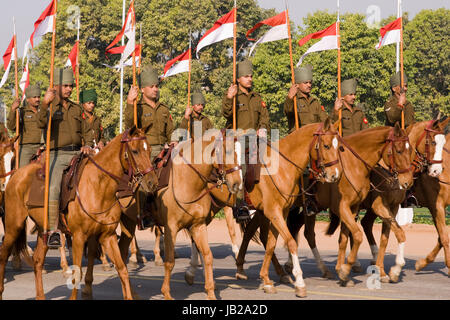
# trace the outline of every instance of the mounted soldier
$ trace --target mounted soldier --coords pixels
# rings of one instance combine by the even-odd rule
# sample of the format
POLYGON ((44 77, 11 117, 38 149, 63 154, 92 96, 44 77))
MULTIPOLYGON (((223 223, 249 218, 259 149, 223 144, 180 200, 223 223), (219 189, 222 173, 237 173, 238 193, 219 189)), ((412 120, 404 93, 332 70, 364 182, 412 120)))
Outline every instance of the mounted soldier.
POLYGON ((412 104, 406 99, 407 85, 407 78, 404 74, 404 85, 401 89, 401 76, 399 71, 391 77, 390 81, 391 95, 387 102, 386 102, 384 106, 384 110, 386 117, 386 126, 394 126, 397 121, 401 123, 401 114, 403 109, 404 115, 404 124, 405 128, 411 124, 415 122, 414 112, 414 108, 412 104))
POLYGON ((200 125, 201 125, 202 133, 201 131, 202 137, 205 131, 213 128, 213 125, 209 118, 202 113, 204 109, 206 104, 206 100, 201 92, 194 92, 191 96, 191 105, 187 108, 179 126, 179 128, 184 129, 189 131, 191 136, 195 135, 193 129, 200 125))
POLYGON ((91 147, 98 148, 100 151, 106 145, 106 141, 103 136, 103 128, 101 124, 101 119, 94 114, 94 110, 97 104, 97 92, 93 89, 81 91, 80 98, 83 108, 83 112, 82 116, 84 121, 83 120, 84 131, 86 132, 88 141, 92 144, 91 147))
POLYGON ((31 85, 25 89, 26 103, 24 107, 20 107, 20 99, 15 99, 12 105, 10 113, 8 114, 7 125, 8 129, 12 131, 16 131, 16 110, 19 109, 19 167, 22 167, 28 164, 33 155, 38 151, 43 144, 43 130, 39 126, 38 115, 38 111, 41 100, 41 90, 39 85, 31 85))
POLYGON ((81 151, 86 154, 90 152, 89 141, 84 130, 81 107, 69 99, 73 90, 74 79, 72 69, 55 68, 55 72, 54 89, 49 88, 45 94, 38 111, 38 127, 42 129, 46 128, 49 115, 48 109, 50 104, 52 104, 52 120, 50 138, 50 145, 45 147, 50 148, 50 170, 49 215, 49 228, 48 247, 53 248, 61 246, 61 235, 58 229, 59 215, 59 204, 61 187, 61 183, 63 172, 70 163, 73 157, 81 151))
MULTIPOLYGON (((247 138, 250 142, 256 140, 255 134, 265 138, 269 129, 269 114, 266 105, 259 94, 252 90, 252 83, 253 67, 251 61, 245 60, 237 63, 237 80, 238 84, 232 84, 224 95, 222 102, 222 113, 227 121, 227 129, 231 129, 233 125, 233 98, 236 97, 236 129, 242 132, 238 133, 241 145, 246 146, 244 142, 247 138)), ((236 205, 233 209, 233 214, 237 220, 246 220, 249 216, 249 212, 248 205, 245 200, 245 191, 244 189, 237 192, 237 198, 236 205)), ((256 148, 249 144, 250 149, 249 160, 256 159, 256 148)), ((247 168, 245 161, 241 161, 242 165, 242 171, 244 179, 246 174, 247 168)), ((245 155, 243 153, 241 158, 245 155)))

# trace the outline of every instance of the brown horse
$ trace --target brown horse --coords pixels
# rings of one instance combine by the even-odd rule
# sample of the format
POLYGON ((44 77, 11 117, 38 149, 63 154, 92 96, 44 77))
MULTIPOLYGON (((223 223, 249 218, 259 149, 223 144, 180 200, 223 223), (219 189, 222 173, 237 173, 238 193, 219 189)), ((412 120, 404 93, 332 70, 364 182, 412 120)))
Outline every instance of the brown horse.
MULTIPOLYGON (((225 183, 230 193, 235 193, 243 185, 236 155, 229 157, 232 151, 219 131, 216 136, 212 137, 212 142, 197 140, 189 140, 179 144, 176 150, 172 155, 172 166, 168 186, 158 191, 153 203, 152 212, 158 224, 164 228, 165 260, 165 276, 162 291, 166 299, 172 299, 170 292, 170 275, 174 265, 174 248, 177 233, 183 229, 187 229, 199 248, 206 263, 205 272, 205 287, 209 299, 215 299, 212 269, 212 254, 208 245, 207 238, 206 226, 213 217, 211 210, 211 200, 207 186, 213 171, 219 172, 220 181, 225 183), (204 152, 200 162, 196 160, 194 152, 198 150, 199 141, 204 152), (228 159, 232 163, 226 163, 228 159)), ((133 203, 122 216, 122 222, 123 230, 120 238, 119 245, 123 259, 127 259, 129 247, 133 237, 136 225, 137 209, 133 203)), ((88 267, 86 272, 84 294, 88 297, 92 297, 93 267, 93 259, 88 259, 88 267)), ((91 245, 87 252, 95 251, 95 244, 91 245)))
MULTIPOLYGON (((127 269, 121 258, 115 232, 121 216, 121 210, 116 197, 116 190, 121 177, 128 171, 130 182, 135 187, 137 183, 150 192, 157 186, 157 179, 149 158, 149 146, 146 141, 145 132, 133 127, 114 139, 99 153, 89 159, 80 178, 77 188, 77 198, 68 204, 67 226, 73 237, 72 254, 75 268, 73 278, 76 284, 81 281, 81 262, 84 245, 88 239, 95 238, 104 245, 118 272, 121 281, 124 299, 132 299, 127 269)), ((48 248, 44 240, 43 225, 44 216, 42 208, 27 208, 26 203, 29 195, 32 178, 43 165, 39 163, 33 163, 17 170, 6 188, 6 213, 5 217, 6 229, 5 238, 0 251, 0 294, 3 294, 5 265, 13 247, 27 254, 24 250, 26 241, 25 220, 29 215, 38 227, 38 237, 36 250, 33 256, 36 286, 36 299, 45 299, 42 280, 42 268, 48 248)), ((78 286, 74 285, 70 299, 76 299, 78 286)))
MULTIPOLYGON (((277 171, 268 167, 274 164, 264 161, 259 183, 249 192, 249 199, 258 212, 262 212, 267 220, 267 239, 265 255, 260 274, 264 290, 269 293, 276 291, 268 275, 268 269, 276 244, 278 233, 282 236, 294 261, 295 291, 297 296, 306 297, 306 287, 302 275, 297 253, 297 244, 290 234, 285 221, 289 208, 301 194, 299 184, 300 178, 310 159, 320 169, 318 179, 322 182, 332 183, 337 181, 340 177, 342 170, 338 155, 339 145, 338 141, 337 124, 333 125, 328 118, 324 123, 319 123, 307 125, 292 133, 279 141, 279 147, 267 146, 267 156, 278 161, 277 171)), ((236 264, 243 264, 246 246, 241 246, 236 264)))
MULTIPOLYGON (((406 190, 398 188, 398 185, 390 183, 388 179, 383 179, 373 173, 372 172, 371 177, 372 184, 377 187, 373 189, 363 203, 361 207, 367 209, 366 213, 361 223, 369 243, 376 265, 380 272, 381 281, 386 282, 390 281, 397 282, 402 268, 405 264, 404 257, 404 247, 406 239, 404 231, 395 219, 400 205, 404 201, 406 194, 406 190), (387 276, 384 269, 384 257, 391 227, 397 239, 399 248, 397 256, 394 265, 387 276), (380 248, 378 249, 372 233, 373 223, 378 215, 383 220, 382 232, 380 240, 380 248)), ((419 175, 423 175, 427 176, 427 170, 430 175, 438 175, 442 170, 441 158, 436 160, 436 156, 442 155, 445 141, 443 131, 445 127, 450 119, 440 123, 434 120, 419 122, 412 125, 407 128, 409 140, 415 151, 416 158, 415 162, 419 175)), ((423 179, 419 178, 414 184, 414 187, 423 179)), ((422 197, 422 192, 416 192, 418 197, 422 197)))

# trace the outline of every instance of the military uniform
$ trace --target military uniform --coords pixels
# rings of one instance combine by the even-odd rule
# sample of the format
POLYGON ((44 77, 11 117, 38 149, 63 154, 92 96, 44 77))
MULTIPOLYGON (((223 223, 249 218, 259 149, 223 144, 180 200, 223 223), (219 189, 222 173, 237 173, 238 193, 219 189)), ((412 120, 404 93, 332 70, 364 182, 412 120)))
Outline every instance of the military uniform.
MULTIPOLYGON (((20 148, 19 153, 19 167, 22 167, 28 164, 31 158, 41 146, 43 142, 43 130, 39 127, 38 108, 33 108, 28 104, 23 108, 19 108, 19 135, 20 133, 19 144, 20 148)), ((10 131, 16 131, 16 112, 11 111, 8 116, 7 125, 10 131)), ((26 96, 31 97, 40 96, 41 92, 39 86, 31 86, 26 89, 26 96)))
MULTIPOLYGON (((386 118, 385 126, 395 126, 396 121, 401 124, 401 120, 402 108, 404 111, 404 123, 406 127, 414 123, 414 107, 407 99, 403 107, 398 104, 399 98, 393 93, 384 106, 384 110, 386 118)), ((390 80, 390 84, 391 88, 395 87, 400 85, 401 79, 400 81, 401 74, 398 72, 392 76, 390 80)), ((404 84, 408 83, 407 82, 407 78, 404 74, 404 84)))
MULTIPOLYGON (((365 129, 369 128, 368 122, 365 116, 363 106, 365 105, 361 103, 352 107, 353 112, 347 108, 343 106, 342 113, 342 136, 344 137, 365 129)), ((333 115, 333 121, 339 121, 339 114, 335 111, 333 115)))
POLYGON ((208 130, 213 128, 213 125, 209 118, 202 114, 201 114, 197 117, 195 117, 192 113, 190 116, 190 121, 183 117, 180 123, 179 128, 187 130, 189 125, 189 131, 192 136, 193 128, 201 123, 202 132, 202 135, 208 130))
MULTIPOLYGON (((72 158, 79 153, 84 140, 88 144, 93 142, 88 140, 83 126, 82 109, 79 105, 69 100, 67 102, 67 109, 63 105, 57 94, 52 102, 52 119, 50 137, 50 154, 50 181, 49 204, 49 226, 51 231, 57 229, 59 213, 59 201, 61 186, 62 175, 64 170, 69 165, 72 158)), ((73 84, 73 74, 71 69, 55 69, 55 85, 60 85, 73 84)), ((43 129, 46 128, 49 114, 49 109, 42 101, 38 113, 38 126, 43 129)))
MULTIPOLYGON (((320 122, 324 122, 328 116, 324 108, 320 103, 317 97, 312 95, 309 97, 304 96, 302 93, 298 92, 296 96, 297 102, 297 112, 299 119, 299 126, 320 122)), ((295 128, 295 119, 294 104, 294 100, 287 97, 284 104, 284 111, 286 115, 288 120, 289 132, 292 132, 295 128)))
POLYGON ((104 145, 106 145, 106 141, 103 136, 103 128, 101 124, 101 119, 94 114, 90 115, 86 112, 82 112, 83 124, 84 127, 82 131, 86 133, 85 134, 87 140, 85 144, 93 147, 100 142, 103 142, 104 145))

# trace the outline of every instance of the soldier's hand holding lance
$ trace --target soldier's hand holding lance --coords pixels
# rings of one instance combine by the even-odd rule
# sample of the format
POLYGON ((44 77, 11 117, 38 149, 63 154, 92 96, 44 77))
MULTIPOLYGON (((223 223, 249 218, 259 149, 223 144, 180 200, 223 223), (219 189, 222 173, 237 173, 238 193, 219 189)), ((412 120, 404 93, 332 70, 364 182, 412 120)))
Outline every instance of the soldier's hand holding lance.
POLYGON ((238 85, 236 84, 232 84, 229 88, 227 92, 227 98, 229 99, 233 99, 233 98, 238 92, 238 85))
POLYGON ((18 107, 19 109, 20 103, 20 99, 15 99, 13 102, 12 106, 11 107, 12 111, 15 112, 18 107))
POLYGON ((137 99, 139 92, 139 90, 137 86, 134 86, 132 85, 128 94, 127 101, 128 104, 133 104, 136 99, 137 99))
POLYGON ((295 99, 294 98, 297 94, 299 90, 298 84, 293 84, 290 88, 288 94, 288 98, 291 100, 295 99))
POLYGON ((343 99, 341 98, 342 99, 337 98, 335 101, 334 109, 336 112, 340 110, 343 106, 343 99))
POLYGON ((52 102, 55 99, 56 95, 56 89, 52 88, 48 88, 48 89, 45 94, 43 100, 43 104, 42 104, 44 108, 48 108, 48 107, 52 102))

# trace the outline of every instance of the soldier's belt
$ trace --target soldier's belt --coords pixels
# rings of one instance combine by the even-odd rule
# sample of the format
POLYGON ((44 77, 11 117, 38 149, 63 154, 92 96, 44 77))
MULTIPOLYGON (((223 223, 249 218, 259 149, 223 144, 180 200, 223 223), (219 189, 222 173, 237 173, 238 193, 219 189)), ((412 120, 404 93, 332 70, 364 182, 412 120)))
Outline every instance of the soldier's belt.
POLYGON ((51 150, 56 151, 80 151, 82 147, 74 145, 70 145, 68 146, 67 146, 56 148, 51 149, 51 150))

